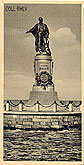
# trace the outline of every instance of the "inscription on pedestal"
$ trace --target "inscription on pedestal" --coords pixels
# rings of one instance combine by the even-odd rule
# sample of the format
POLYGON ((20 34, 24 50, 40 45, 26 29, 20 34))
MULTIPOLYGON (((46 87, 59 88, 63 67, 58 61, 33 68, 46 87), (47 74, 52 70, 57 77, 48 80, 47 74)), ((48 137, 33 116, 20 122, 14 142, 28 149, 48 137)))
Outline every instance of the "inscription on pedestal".
POLYGON ((40 62, 39 65, 39 72, 44 71, 49 71, 50 73, 50 67, 48 62, 46 63, 47 62, 42 63, 44 62, 40 62))

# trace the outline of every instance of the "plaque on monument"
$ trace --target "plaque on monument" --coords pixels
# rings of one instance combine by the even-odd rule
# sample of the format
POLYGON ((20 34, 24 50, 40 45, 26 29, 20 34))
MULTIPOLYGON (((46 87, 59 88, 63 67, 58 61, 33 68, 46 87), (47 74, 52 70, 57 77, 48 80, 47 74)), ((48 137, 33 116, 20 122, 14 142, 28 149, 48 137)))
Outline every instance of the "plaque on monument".
POLYGON ((58 100, 57 92, 55 90, 54 84, 52 80, 53 66, 53 60, 51 54, 51 52, 49 46, 49 30, 46 24, 43 23, 43 18, 41 17, 39 17, 39 23, 34 26, 33 28, 26 32, 27 33, 32 33, 34 35, 35 39, 35 49, 37 53, 34 60, 34 69, 35 79, 35 83, 32 88, 32 92, 31 90, 29 99, 30 100, 30 104, 33 104, 38 101, 46 105, 50 104, 54 101, 58 100))
POLYGON ((40 80, 44 83, 48 82, 48 74, 47 76, 46 72, 42 72, 40 76, 40 80))
POLYGON ((47 72, 50 68, 49 67, 49 63, 44 62, 46 63, 44 63, 40 62, 39 65, 39 72, 46 70, 47 72))

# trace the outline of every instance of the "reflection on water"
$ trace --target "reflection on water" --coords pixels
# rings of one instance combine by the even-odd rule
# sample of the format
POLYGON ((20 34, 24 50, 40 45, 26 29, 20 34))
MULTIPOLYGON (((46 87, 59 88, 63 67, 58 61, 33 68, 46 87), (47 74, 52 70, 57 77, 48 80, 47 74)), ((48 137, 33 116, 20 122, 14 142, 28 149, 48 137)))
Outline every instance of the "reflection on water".
POLYGON ((33 130, 29 131, 21 130, 4 130, 4 160, 11 161, 29 161, 27 160, 36 161, 76 161, 80 161, 81 159, 81 135, 79 130, 75 128, 76 129, 69 130, 57 131, 53 131, 47 130, 49 131, 45 131, 37 130, 39 131, 33 130))

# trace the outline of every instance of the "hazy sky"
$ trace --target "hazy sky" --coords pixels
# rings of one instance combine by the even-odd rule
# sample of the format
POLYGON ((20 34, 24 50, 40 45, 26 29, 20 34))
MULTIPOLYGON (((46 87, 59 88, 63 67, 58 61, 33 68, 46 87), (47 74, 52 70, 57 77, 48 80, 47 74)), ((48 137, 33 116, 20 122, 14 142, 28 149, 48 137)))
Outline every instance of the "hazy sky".
POLYGON ((17 4, 15 5, 11 4, 9 5, 16 11, 6 11, 7 7, 9 4, 5 4, 4 13, 4 25, 5 29, 4 33, 5 35, 4 39, 5 43, 4 58, 5 64, 4 62, 5 72, 5 99, 28 99, 29 97, 29 93, 32 88, 32 86, 34 82, 34 78, 33 65, 35 53, 34 40, 35 42, 33 35, 31 34, 25 34, 25 32, 31 28, 38 22, 38 18, 39 16, 43 17, 45 23, 48 25, 50 33, 50 48, 51 50, 54 63, 54 67, 53 80, 55 84, 55 88, 58 93, 58 95, 59 99, 70 100, 76 99, 80 99, 80 89, 81 55, 80 51, 81 31, 81 6, 79 5, 64 5, 53 4, 55 5, 47 4, 40 5, 32 4, 28 5, 28 4, 23 5, 17 4), (24 6, 28 9, 25 11, 17 11, 17 6, 24 6))

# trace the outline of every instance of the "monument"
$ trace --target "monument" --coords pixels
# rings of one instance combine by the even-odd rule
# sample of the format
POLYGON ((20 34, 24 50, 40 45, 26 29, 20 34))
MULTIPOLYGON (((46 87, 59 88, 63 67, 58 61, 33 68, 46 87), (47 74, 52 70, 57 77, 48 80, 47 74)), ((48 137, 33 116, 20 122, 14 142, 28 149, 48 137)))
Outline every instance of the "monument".
POLYGON ((38 101, 39 102, 44 105, 49 105, 53 103, 53 102, 58 100, 57 92, 55 90, 54 84, 52 79, 53 69, 53 60, 51 54, 51 52, 49 46, 49 30, 46 24, 43 23, 43 18, 41 17, 38 18, 39 23, 36 24, 33 28, 26 32, 27 33, 32 33, 34 35, 35 39, 35 47, 36 53, 34 61, 34 66, 35 82, 32 88, 32 92, 31 90, 30 93, 29 100, 30 104, 33 104, 38 101))

